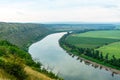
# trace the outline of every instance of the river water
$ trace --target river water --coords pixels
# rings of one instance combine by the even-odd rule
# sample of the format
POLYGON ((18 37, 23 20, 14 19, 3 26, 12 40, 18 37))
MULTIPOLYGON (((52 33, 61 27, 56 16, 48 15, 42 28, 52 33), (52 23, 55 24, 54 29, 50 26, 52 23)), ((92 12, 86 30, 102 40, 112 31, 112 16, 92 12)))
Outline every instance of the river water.
POLYGON ((61 77, 65 79, 66 80, 120 80, 120 75, 118 74, 112 74, 112 72, 111 71, 107 71, 107 70, 103 68, 103 69, 98 68, 100 67, 93 67, 92 64, 87 64, 83 61, 78 60, 77 57, 73 57, 71 56, 64 50, 60 47, 58 41, 65 33, 66 32, 61 32, 63 33, 57 33, 51 34, 46 37, 40 41, 37 42, 33 44, 29 47, 29 52, 35 60, 36 59, 40 60, 40 62, 43 63, 43 66, 51 71, 52 71, 57 74, 61 77))

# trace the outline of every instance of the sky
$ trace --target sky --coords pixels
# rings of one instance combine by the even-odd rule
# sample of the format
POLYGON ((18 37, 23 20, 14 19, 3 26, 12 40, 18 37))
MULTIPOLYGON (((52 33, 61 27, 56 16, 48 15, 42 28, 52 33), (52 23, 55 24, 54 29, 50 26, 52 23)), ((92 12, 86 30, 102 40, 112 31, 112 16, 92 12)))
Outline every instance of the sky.
POLYGON ((0 22, 120 22, 120 0, 0 0, 0 22))

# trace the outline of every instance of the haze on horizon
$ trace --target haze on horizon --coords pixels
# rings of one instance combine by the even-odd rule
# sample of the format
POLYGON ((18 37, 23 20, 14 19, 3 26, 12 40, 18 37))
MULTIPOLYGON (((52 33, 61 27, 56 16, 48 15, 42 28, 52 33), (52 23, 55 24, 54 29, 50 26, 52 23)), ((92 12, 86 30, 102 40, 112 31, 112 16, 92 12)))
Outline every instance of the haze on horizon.
POLYGON ((72 22, 70 21, 75 22, 120 22, 120 0, 0 0, 0 21, 5 22, 72 22))

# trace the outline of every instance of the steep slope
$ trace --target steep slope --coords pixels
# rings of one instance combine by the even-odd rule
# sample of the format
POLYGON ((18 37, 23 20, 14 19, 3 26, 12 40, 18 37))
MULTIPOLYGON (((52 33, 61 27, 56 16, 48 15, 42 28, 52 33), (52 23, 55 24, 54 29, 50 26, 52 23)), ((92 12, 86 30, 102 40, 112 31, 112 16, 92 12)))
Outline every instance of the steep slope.
POLYGON ((54 79, 63 80, 51 72, 48 72, 45 68, 41 69, 41 65, 42 66, 40 62, 37 62, 33 60, 30 54, 25 51, 29 50, 27 49, 30 45, 32 43, 41 39, 52 32, 53 31, 48 30, 43 24, 39 24, 25 23, 7 23, 1 22, 0 25, 0 79, 20 80, 36 80, 34 79, 41 80, 50 80, 54 79), (10 42, 12 43, 9 43, 10 42))
POLYGON ((22 50, 16 46, 6 41, 0 41, 0 79, 4 80, 2 79, 18 80, 36 80, 34 79, 41 80, 49 80, 54 79, 63 80, 61 79, 57 76, 52 73, 47 71, 47 70, 43 68, 42 70, 41 68, 42 64, 41 63, 37 61, 33 61, 32 57, 31 56, 31 55, 26 52, 22 50))
POLYGON ((4 39, 9 41, 14 44, 20 47, 21 48, 25 48, 29 46, 29 44, 34 42, 37 41, 37 40, 42 38, 51 32, 51 31, 46 28, 45 28, 43 24, 39 24, 25 23, 7 23, 1 22, 0 25, 0 39, 4 39))

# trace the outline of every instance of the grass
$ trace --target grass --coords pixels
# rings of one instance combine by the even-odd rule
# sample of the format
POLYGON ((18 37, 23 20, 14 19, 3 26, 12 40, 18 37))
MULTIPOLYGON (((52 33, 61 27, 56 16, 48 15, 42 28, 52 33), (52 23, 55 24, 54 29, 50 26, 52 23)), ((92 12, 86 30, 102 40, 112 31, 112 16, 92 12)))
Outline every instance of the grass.
POLYGON ((101 47, 96 50, 98 50, 102 52, 103 52, 104 57, 108 52, 109 54, 109 58, 111 59, 114 54, 116 58, 120 58, 120 42, 114 42, 116 43, 112 43, 108 45, 101 47))
MULTIPOLYGON (((31 67, 27 66, 26 65, 25 69, 24 69, 27 75, 28 76, 26 80, 55 80, 53 79, 52 79, 45 75, 39 72, 32 69, 31 67)), ((5 80, 17 80, 14 76, 10 75, 2 69, 0 69, 0 79, 5 80)))
POLYGON ((14 76, 10 75, 2 69, 0 69, 0 80, 16 80, 16 78, 14 76))
POLYGON ((29 75, 27 79, 28 80, 50 80, 52 79, 43 74, 34 70, 31 68, 27 66, 26 65, 25 70, 27 75, 29 75))
POLYGON ((112 39, 102 38, 98 38, 84 37, 79 37, 75 36, 71 35, 73 36, 69 36, 66 38, 66 42, 70 44, 74 45, 80 48, 96 48, 100 46, 102 46, 106 44, 107 44, 118 41, 118 39, 112 39))
POLYGON ((111 59, 114 54, 116 58, 120 58, 120 48, 119 50, 120 44, 120 37, 119 33, 120 35, 120 30, 105 30, 103 31, 91 31, 83 33, 77 34, 73 34, 68 36, 65 41, 70 44, 76 46, 80 48, 93 48, 97 50, 98 50, 103 53, 103 57, 104 56, 108 53, 109 53, 109 59, 111 59))
POLYGON ((39 63, 32 60, 32 59, 31 55, 26 52, 25 51, 10 43, 6 41, 0 41, 0 79, 4 80, 2 79, 18 80, 49 80, 54 79, 63 80, 58 78, 60 77, 56 76, 54 78, 54 74, 52 73, 48 73, 45 69, 43 73, 43 70, 41 70, 41 66, 42 66, 40 62, 39 63))
MULTIPOLYGON (((120 68, 109 64, 107 63, 105 63, 101 61, 88 56, 84 55, 80 55, 75 52, 72 52, 72 54, 79 56, 77 57, 82 57, 83 58, 94 62, 102 65, 110 67, 116 69, 120 70, 120 68)), ((59 45, 69 53, 71 53, 70 50, 71 49, 67 46, 63 44, 61 45, 59 45)))
POLYGON ((99 38, 105 38, 116 39, 120 39, 120 35, 118 34, 120 34, 120 30, 105 30, 103 31, 92 31, 84 33, 74 35, 74 36, 81 37, 86 37, 99 38))

